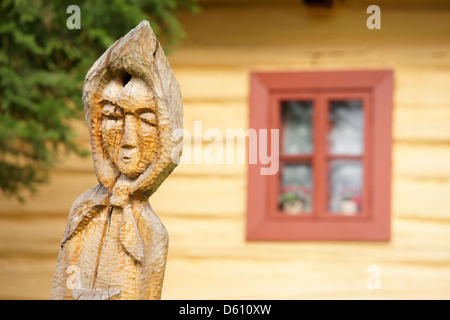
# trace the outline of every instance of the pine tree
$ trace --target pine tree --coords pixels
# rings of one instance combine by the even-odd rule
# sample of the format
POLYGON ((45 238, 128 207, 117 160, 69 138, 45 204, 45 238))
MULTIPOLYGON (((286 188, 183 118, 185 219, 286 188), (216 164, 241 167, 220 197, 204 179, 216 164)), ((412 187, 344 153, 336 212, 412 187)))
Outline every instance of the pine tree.
POLYGON ((92 64, 111 44, 145 19, 149 20, 153 29, 165 48, 169 48, 184 36, 184 31, 176 15, 180 9, 197 10, 199 6, 192 0, 149 0, 79 1, 44 1, 2 0, 0 7, 0 123, 0 191, 4 194, 22 200, 24 190, 35 191, 39 184, 48 180, 50 170, 58 161, 63 153, 75 153, 81 156, 90 153, 75 144, 75 133, 71 125, 72 120, 83 116, 81 98, 84 76, 92 64), (66 9, 71 5, 78 5, 81 13, 81 29, 69 29, 65 23, 70 16, 66 9))

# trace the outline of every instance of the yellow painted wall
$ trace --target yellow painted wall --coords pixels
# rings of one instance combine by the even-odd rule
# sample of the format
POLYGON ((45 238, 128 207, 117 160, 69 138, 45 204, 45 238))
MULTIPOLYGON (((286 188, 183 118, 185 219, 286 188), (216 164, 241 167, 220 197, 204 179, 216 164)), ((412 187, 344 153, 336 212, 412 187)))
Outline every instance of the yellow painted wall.
MULTIPOLYGON (((299 1, 210 1, 203 3, 203 11, 197 15, 184 14, 180 17, 189 36, 168 57, 183 91, 186 129, 193 131, 194 121, 202 121, 203 131, 212 128, 224 129, 248 128, 249 72, 257 71, 347 70, 352 69, 393 69, 395 78, 393 123, 392 240, 386 243, 346 242, 245 242, 246 190, 246 166, 242 164, 227 165, 181 164, 151 199, 151 204, 169 231, 170 239, 169 255, 162 299, 450 299, 450 1, 378 1, 381 11, 381 30, 368 30, 366 9, 370 1, 341 1, 331 12, 309 11, 299 1), (366 271, 373 264, 381 270, 381 290, 368 290, 366 283, 369 276, 366 271)), ((23 205, 4 198, 0 199, 0 299, 18 298, 48 299, 60 242, 70 205, 80 193, 97 184, 91 160, 69 157, 52 172, 51 181, 23 205)), ((89 144, 86 126, 80 121, 77 125, 82 143, 89 144)))

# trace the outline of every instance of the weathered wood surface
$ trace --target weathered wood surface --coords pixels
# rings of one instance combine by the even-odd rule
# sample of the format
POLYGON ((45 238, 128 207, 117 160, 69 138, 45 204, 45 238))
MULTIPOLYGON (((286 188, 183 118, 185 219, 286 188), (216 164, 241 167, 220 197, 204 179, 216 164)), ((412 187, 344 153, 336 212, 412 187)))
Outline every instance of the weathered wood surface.
POLYGON ((168 247, 168 233, 148 202, 148 197, 152 195, 176 166, 174 159, 177 144, 181 137, 174 136, 175 130, 182 129, 182 101, 180 89, 161 47, 147 21, 143 21, 126 35, 114 43, 94 64, 86 76, 83 92, 83 101, 91 144, 95 173, 100 184, 82 193, 72 205, 62 240, 51 292, 51 299, 99 300, 112 299, 160 299, 164 277, 168 247))
MULTIPOLYGON (((366 8, 358 1, 347 1, 334 19, 308 17, 297 1, 284 1, 280 7, 274 2, 256 3, 246 6, 237 1, 231 6, 228 2, 208 6, 197 16, 181 15, 189 38, 169 57, 183 92, 185 128, 192 131, 194 120, 203 120, 203 129, 248 126, 248 80, 250 71, 382 68, 392 68, 395 74, 392 215, 393 222, 392 239, 390 243, 315 243, 311 242, 287 243, 249 243, 245 241, 246 165, 180 165, 152 198, 152 206, 170 233, 171 240, 162 298, 223 299, 316 299, 450 299, 450 146, 449 119, 450 79, 449 7, 441 2, 382 1, 382 31, 376 35, 365 28, 366 8), (366 268, 375 264, 381 269, 381 290, 368 290, 366 268), (173 192, 180 196, 179 201, 169 201, 173 192), (230 30, 225 22, 232 20, 234 24, 230 30)), ((77 195, 96 184, 91 159, 69 158, 52 173, 52 181, 24 206, 2 198, 0 208, 0 298, 25 298, 48 299, 60 240, 67 216, 67 211, 77 195), (57 199, 51 197, 56 191, 59 195, 57 199)), ((79 132, 87 145, 85 124, 81 124, 79 132)))

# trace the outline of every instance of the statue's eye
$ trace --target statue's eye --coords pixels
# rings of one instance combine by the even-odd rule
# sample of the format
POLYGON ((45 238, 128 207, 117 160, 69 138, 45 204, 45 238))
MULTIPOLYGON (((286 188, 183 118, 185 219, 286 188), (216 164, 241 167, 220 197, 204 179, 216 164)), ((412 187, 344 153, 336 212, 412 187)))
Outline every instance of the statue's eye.
POLYGON ((147 112, 141 113, 139 116, 140 119, 146 123, 156 126, 157 125, 156 118, 156 117, 155 113, 149 111, 147 112))
POLYGON ((109 103, 110 104, 107 104, 103 107, 102 114, 105 118, 113 120, 116 120, 122 117, 123 115, 123 110, 119 107, 109 103))
POLYGON ((119 117, 113 112, 107 111, 103 111, 103 115, 105 118, 113 120, 113 119, 117 119, 119 117))

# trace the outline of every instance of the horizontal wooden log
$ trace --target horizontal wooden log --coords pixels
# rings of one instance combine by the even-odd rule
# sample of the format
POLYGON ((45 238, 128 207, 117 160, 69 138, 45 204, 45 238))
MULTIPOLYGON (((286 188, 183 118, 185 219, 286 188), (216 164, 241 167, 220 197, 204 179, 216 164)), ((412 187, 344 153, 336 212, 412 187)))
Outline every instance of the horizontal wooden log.
MULTIPOLYGON (((425 61, 419 65, 411 66, 405 66, 399 61, 394 71, 395 83, 394 93, 395 109, 409 108, 408 110, 413 109, 424 114, 425 117, 427 112, 439 112, 444 109, 448 110, 448 105, 450 89, 450 84, 448 80, 450 73, 450 47, 437 51, 429 57, 429 61, 425 61), (434 66, 428 63, 440 58, 432 58, 433 55, 443 57, 440 61, 442 62, 440 66, 434 66)), ((427 117, 422 121, 427 123, 427 117)), ((402 123, 408 123, 406 119, 402 123)))
POLYGON ((331 44, 325 41, 306 46, 301 40, 297 43, 281 44, 268 50, 263 45, 249 46, 245 44, 239 44, 232 46, 216 46, 200 45, 184 46, 175 51, 170 57, 175 70, 182 70, 186 68, 209 69, 235 69, 275 71, 285 70, 302 71, 307 70, 336 68, 349 69, 386 68, 386 66, 393 68, 434 68, 443 72, 439 68, 443 66, 448 66, 448 53, 450 49, 450 45, 444 42, 430 44, 426 46, 419 47, 415 44, 407 43, 400 43, 385 45, 380 45, 376 43, 364 43, 364 39, 352 39, 355 41, 331 44))
POLYGON ((404 108, 400 108, 394 111, 393 134, 395 141, 420 142, 431 142, 450 143, 450 108, 444 108, 440 109, 436 108, 431 108, 427 110, 410 108, 408 109, 404 108))
POLYGON ((202 69, 186 67, 174 69, 174 73, 180 85, 183 95, 183 102, 195 102, 199 100, 204 100, 213 102, 218 101, 234 101, 242 102, 248 96, 249 79, 248 72, 244 69, 239 70, 226 68, 202 69))
POLYGON ((0 284, 0 299, 27 300, 46 300, 50 299, 50 293, 57 260, 55 259, 23 258, 8 258, 0 257, 0 284))
POLYGON ((424 219, 439 219, 450 220, 450 212, 448 208, 450 207, 450 180, 424 179, 398 178, 393 181, 392 202, 392 211, 394 216, 419 218, 424 219))
POLYGON ((58 254, 62 237, 67 220, 65 216, 39 216, 25 218, 21 217, 0 217, 0 256, 26 257, 39 259, 48 258, 56 259, 58 254))
POLYGON ((76 173, 63 172, 59 173, 55 172, 50 178, 49 182, 41 186, 36 193, 25 198, 25 203, 21 203, 13 198, 6 198, 1 194, 0 201, 2 204, 0 207, 0 215, 4 214, 9 215, 34 214, 59 214, 63 213, 68 214, 71 207, 76 198, 84 192, 94 187, 99 184, 94 173, 84 173, 74 172, 76 173))
POLYGON ((450 179, 450 144, 436 144, 414 143, 395 143, 393 147, 393 177, 417 178, 443 180, 450 179))

